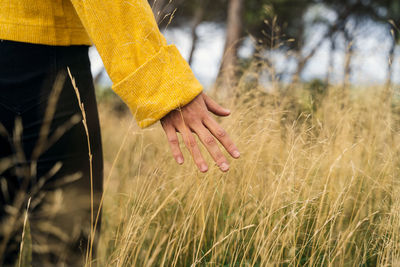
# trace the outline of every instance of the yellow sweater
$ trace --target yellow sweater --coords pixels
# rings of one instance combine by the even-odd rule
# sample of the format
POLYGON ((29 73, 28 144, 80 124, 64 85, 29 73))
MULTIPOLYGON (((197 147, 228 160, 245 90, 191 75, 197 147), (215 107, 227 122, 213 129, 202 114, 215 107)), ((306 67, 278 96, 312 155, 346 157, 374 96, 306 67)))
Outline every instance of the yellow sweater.
POLYGON ((107 71, 113 82, 113 89, 124 101, 128 105, 135 117, 140 127, 144 128, 156 122, 170 111, 188 103, 204 89, 194 76, 189 66, 174 45, 168 45, 159 30, 147 0, 0 0, 0 39, 51 45, 61 45, 65 46, 82 44, 89 45, 94 44, 98 50, 107 71))

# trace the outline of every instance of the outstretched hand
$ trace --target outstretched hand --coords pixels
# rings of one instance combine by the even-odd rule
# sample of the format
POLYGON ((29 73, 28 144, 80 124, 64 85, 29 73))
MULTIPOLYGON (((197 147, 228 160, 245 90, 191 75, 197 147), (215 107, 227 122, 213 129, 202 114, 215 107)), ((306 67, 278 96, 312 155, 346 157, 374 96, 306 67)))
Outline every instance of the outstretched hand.
POLYGON ((167 137, 173 156, 178 164, 183 164, 184 160, 179 144, 177 132, 181 134, 183 141, 193 157, 195 163, 201 172, 207 172, 208 166, 201 153, 193 133, 197 135, 212 157, 221 170, 225 172, 229 170, 229 164, 226 158, 219 148, 216 139, 222 144, 232 157, 239 158, 240 154, 235 145, 226 132, 215 120, 210 113, 211 112, 219 116, 226 116, 230 115, 230 111, 222 107, 203 92, 189 103, 180 109, 172 111, 161 119, 161 123, 167 137))

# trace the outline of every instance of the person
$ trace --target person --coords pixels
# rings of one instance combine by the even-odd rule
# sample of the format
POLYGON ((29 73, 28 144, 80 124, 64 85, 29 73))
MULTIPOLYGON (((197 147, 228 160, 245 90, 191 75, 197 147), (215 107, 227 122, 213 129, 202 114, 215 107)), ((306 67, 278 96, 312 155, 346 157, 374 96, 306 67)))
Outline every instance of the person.
POLYGON ((0 266, 14 266, 16 261, 27 260, 34 266, 79 266, 89 262, 95 252, 100 226, 100 206, 103 178, 103 164, 100 128, 88 53, 89 46, 95 44, 113 84, 113 89, 129 107, 139 126, 144 128, 160 121, 166 135, 174 158, 179 165, 184 161, 177 134, 179 132, 198 169, 205 173, 209 168, 200 151, 194 135, 196 134, 221 170, 228 171, 229 163, 217 144, 217 139, 234 159, 241 155, 234 143, 212 115, 228 116, 230 111, 222 107, 207 95, 176 47, 168 44, 159 30, 147 0, 1 0, 0 5, 0 231, 0 266), (30 239, 31 244, 32 259, 21 256, 30 239), (74 85, 68 71, 74 80, 74 85))

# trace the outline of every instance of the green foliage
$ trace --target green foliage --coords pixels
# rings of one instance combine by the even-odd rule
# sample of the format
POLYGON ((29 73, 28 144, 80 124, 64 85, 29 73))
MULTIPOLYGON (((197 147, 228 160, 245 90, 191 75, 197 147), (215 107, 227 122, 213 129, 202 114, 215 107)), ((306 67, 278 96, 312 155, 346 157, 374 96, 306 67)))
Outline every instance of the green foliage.
POLYGON ((127 106, 126 106, 120 98, 116 95, 114 91, 111 90, 111 88, 96 88, 96 98, 98 102, 107 103, 111 106, 112 106, 114 110, 122 114, 127 112, 128 110, 127 106))
POLYGON ((263 0, 259 1, 255 0, 251 0, 246 2, 246 8, 244 17, 246 27, 249 33, 262 42, 270 44, 272 36, 276 33, 278 33, 282 39, 292 39, 295 41, 284 44, 296 49, 300 47, 303 38, 304 28, 304 23, 303 16, 306 11, 314 2, 314 0, 263 0), (272 23, 275 19, 276 23, 272 23))
POLYGON ((321 106, 322 101, 324 98, 327 92, 328 86, 325 82, 319 79, 313 79, 313 80, 305 84, 305 89, 309 92, 311 104, 313 111, 317 111, 317 107, 321 106))

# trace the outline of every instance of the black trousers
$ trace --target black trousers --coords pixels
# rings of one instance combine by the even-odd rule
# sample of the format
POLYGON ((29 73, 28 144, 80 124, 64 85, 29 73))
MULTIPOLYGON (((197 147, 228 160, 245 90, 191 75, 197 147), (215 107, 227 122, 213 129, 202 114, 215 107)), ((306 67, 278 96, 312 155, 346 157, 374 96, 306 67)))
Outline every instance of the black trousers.
MULTIPOLYGON (((91 234, 94 228, 91 224, 96 219, 102 192, 103 174, 103 162, 100 129, 96 102, 87 46, 71 46, 67 47, 30 44, 1 40, 0 45, 0 266, 12 266, 16 260, 31 261, 33 266, 83 266, 91 234), (67 66, 74 77, 85 109, 92 159, 90 165, 88 142, 77 97, 67 72, 67 66), (22 258, 18 257, 23 234, 24 238, 22 258)), ((95 237, 99 236, 100 218, 98 218, 95 237)), ((93 252, 96 248, 97 238, 94 238, 93 252)))

